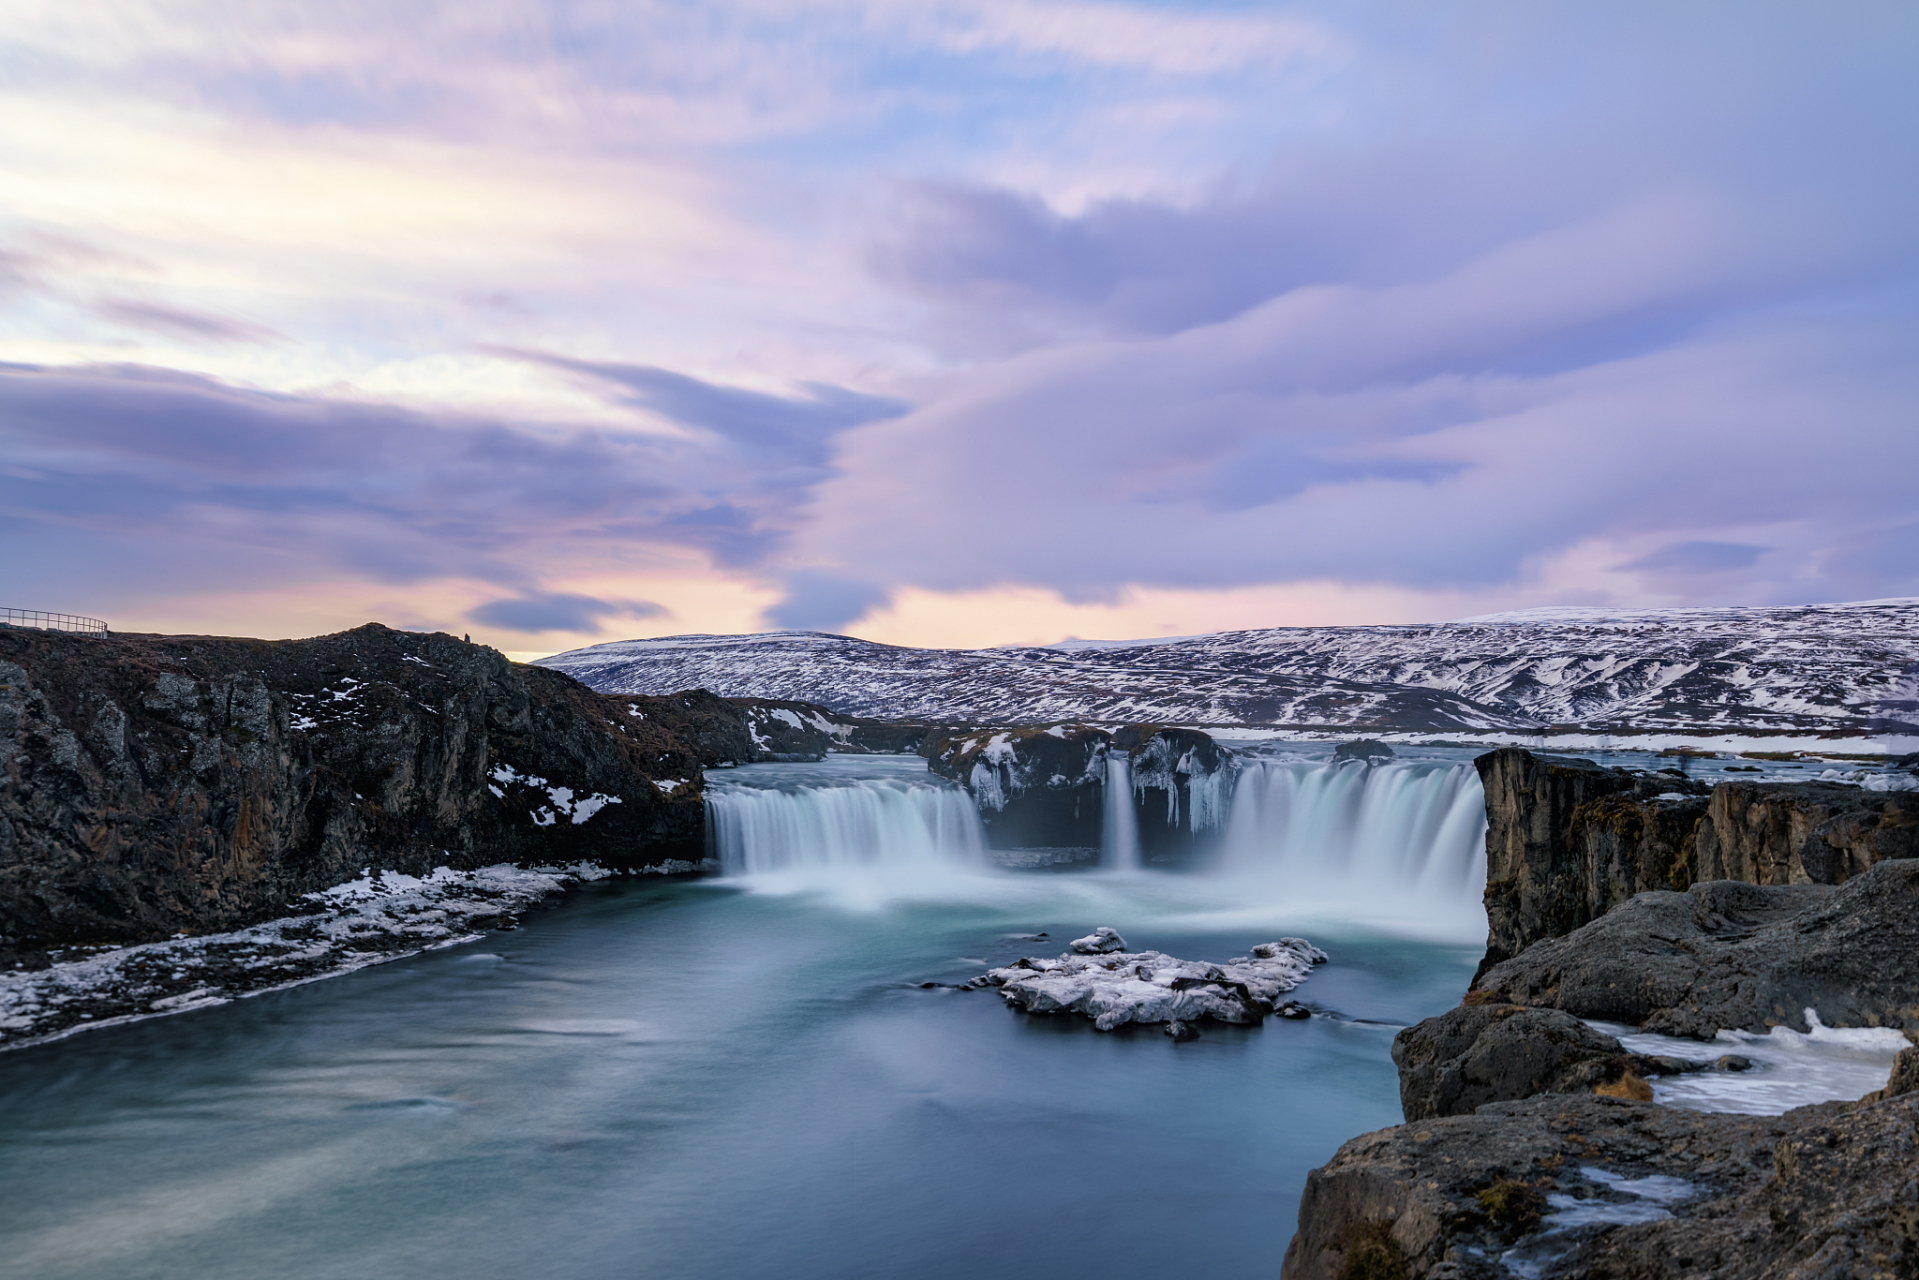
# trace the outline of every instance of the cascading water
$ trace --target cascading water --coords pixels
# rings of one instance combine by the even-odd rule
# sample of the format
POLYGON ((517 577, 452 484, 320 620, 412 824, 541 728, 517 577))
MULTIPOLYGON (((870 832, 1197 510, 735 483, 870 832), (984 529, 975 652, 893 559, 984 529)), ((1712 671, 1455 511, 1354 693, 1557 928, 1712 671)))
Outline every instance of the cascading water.
POLYGON ((984 868, 984 833, 972 800, 960 789, 905 778, 831 777, 827 770, 795 771, 802 780, 787 787, 715 786, 709 791, 707 808, 711 848, 726 876, 800 870, 867 867, 984 868))
MULTIPOLYGON (((1175 809, 1142 808, 1136 760, 1116 751, 1106 762, 1099 874, 1075 881, 1087 893, 1106 883, 1115 891, 1146 893, 1157 909, 1231 901, 1235 908, 1376 921, 1392 928, 1464 938, 1484 929, 1483 793, 1472 765, 1455 759, 1397 760, 1378 766, 1241 754, 1235 768, 1191 779, 1191 794, 1175 809), (1199 857, 1183 866, 1189 874, 1143 876, 1143 810, 1195 832, 1199 857)), ((991 853, 973 796, 929 777, 916 757, 850 756, 808 764, 762 764, 707 776, 709 848, 728 877, 747 877, 771 892, 820 889, 856 906, 922 897, 1001 900, 1009 893, 1051 892, 1067 882, 1027 875, 1017 861, 1004 865, 991 853)))
POLYGON ((1133 870, 1142 866, 1130 755, 1124 751, 1116 750, 1110 753, 1107 760, 1102 819, 1102 842, 1100 867, 1110 870, 1133 870))
POLYGON ((1470 763, 1394 762, 1378 765, 1250 760, 1240 771, 1226 828, 1221 868, 1229 874, 1279 879, 1330 894, 1387 892, 1430 901, 1440 909, 1478 911, 1485 880, 1483 789, 1470 763))

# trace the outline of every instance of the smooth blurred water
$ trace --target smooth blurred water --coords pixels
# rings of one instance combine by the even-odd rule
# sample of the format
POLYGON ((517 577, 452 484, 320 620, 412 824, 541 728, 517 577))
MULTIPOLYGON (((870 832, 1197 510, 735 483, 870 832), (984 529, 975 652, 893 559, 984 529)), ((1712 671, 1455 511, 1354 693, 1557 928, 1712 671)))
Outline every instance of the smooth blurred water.
MULTIPOLYGON (((510 934, 224 1007, 96 1032, 0 1058, 0 1258, 9 1277, 674 1277, 1061 1277, 1272 1276, 1288 1241, 1304 1174, 1351 1136, 1400 1120, 1388 1047, 1395 1028, 1455 1004, 1484 943, 1455 914, 1294 892, 1274 874, 1008 874, 944 857, 771 867, 718 883, 609 882, 576 891, 510 934), (919 988, 921 981, 957 982, 1020 954, 1049 953, 1099 923, 1117 926, 1134 946, 1220 960, 1282 933, 1308 936, 1334 956, 1298 993, 1333 1016, 1242 1029, 1207 1025, 1202 1040, 1178 1046, 1153 1028, 1100 1034, 1086 1021, 1016 1015, 991 993, 919 988), (1044 944, 1004 936, 1046 931, 1044 944)), ((906 781, 907 761, 825 767, 758 766, 717 776, 719 789, 906 781)))

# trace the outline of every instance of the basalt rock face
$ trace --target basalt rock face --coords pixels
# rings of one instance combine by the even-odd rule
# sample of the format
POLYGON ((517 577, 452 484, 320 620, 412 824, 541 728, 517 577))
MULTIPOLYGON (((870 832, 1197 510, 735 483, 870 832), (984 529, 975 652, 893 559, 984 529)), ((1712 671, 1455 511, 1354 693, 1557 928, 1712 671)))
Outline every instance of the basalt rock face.
POLYGON ((1644 887, 1671 887, 1665 873, 1673 858, 1664 841, 1692 835, 1685 815, 1694 806, 1703 813, 1706 789, 1676 774, 1647 775, 1596 766, 1586 761, 1536 756, 1522 749, 1510 748, 1487 753, 1475 761, 1486 794, 1488 877, 1485 899, 1489 922, 1488 950, 1481 972, 1541 939, 1569 934, 1644 887), (1683 794, 1670 818, 1664 811, 1675 803, 1656 797, 1683 794), (1624 807, 1634 816, 1630 824, 1615 817, 1624 807))
POLYGON ((1487 1105, 1475 1114, 1428 1120, 1370 1133, 1347 1143, 1327 1165, 1310 1173, 1300 1204, 1299 1228, 1282 1265, 1284 1280, 1331 1280, 1356 1275, 1508 1280, 1515 1275, 1616 1280, 1711 1276, 1721 1280, 1828 1280, 1919 1275, 1919 1093, 1877 1101, 1807 1107, 1776 1117, 1705 1114, 1604 1097, 1545 1096, 1487 1105))
POLYGON ((1178 856, 1191 849, 1196 835, 1222 826, 1229 797, 1233 765, 1231 753, 1204 733, 1188 729, 1148 725, 1124 726, 1114 734, 1112 748, 1129 752, 1142 856, 1178 856))
POLYGON ((1231 753, 1202 732, 1154 725, 1127 725, 1114 732, 1074 724, 1000 730, 980 729, 932 737, 923 749, 932 771, 962 784, 974 798, 990 841, 997 848, 1098 847, 1102 837, 1103 806, 1112 775, 1108 764, 1124 762, 1138 824, 1141 853, 1147 857, 1179 857, 1191 852, 1197 837, 1220 824, 1234 764, 1231 753))
POLYGON ((1883 860, 1919 857, 1919 792, 1872 792, 1839 783, 1770 784, 1737 781, 1716 787, 1695 841, 1694 879, 1738 879, 1759 884, 1840 884, 1883 860))
POLYGON ((1110 735, 1101 729, 1058 725, 995 731, 979 730, 933 739, 924 748, 930 771, 960 783, 973 797, 990 842, 998 848, 1097 847, 1101 840, 1102 809, 1110 735))
POLYGON ((1645 890, 1684 890, 1701 881, 1730 879, 1770 885, 1843 883, 1883 859, 1919 857, 1919 792, 1873 792, 1839 783, 1722 782, 1713 788, 1676 772, 1641 773, 1508 748, 1483 755, 1476 762, 1486 792, 1489 940, 1480 974, 1543 939, 1564 936, 1645 890))
POLYGON ((440 636, 369 627, 299 642, 140 635, 97 637, 0 628, 0 949, 29 958, 44 947, 229 929, 273 916, 301 895, 352 879, 368 866, 411 874, 500 863, 593 860, 619 867, 703 858, 703 785, 699 760, 674 736, 560 673, 512 664, 493 650, 440 636))
POLYGON ((1828 1026, 1886 1026, 1919 1033, 1919 859, 1882 861, 1843 885, 1758 886, 1729 881, 1702 882, 1685 892, 1647 892, 1568 937, 1543 941, 1480 976, 1479 990, 1519 1004, 1560 1009, 1577 1017, 1630 1023, 1651 1032, 1704 1039, 1725 1028, 1762 1032, 1777 1024, 1808 1031, 1804 1010, 1814 1008, 1828 1026))

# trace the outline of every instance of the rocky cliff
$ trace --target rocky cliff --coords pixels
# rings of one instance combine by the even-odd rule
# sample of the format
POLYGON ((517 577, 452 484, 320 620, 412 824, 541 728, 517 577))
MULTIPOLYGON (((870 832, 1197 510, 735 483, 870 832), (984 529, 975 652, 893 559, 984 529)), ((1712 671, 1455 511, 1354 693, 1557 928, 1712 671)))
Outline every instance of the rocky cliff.
POLYGON ((1463 1006, 1398 1033, 1393 1047, 1408 1124, 1355 1138, 1309 1178, 1282 1274, 1290 1280, 1536 1277, 1890 1277, 1919 1275, 1919 1046, 1898 1053, 1887 1085, 1854 1101, 1819 1102, 1775 1116, 1706 1113, 1656 1105, 1650 1079, 1687 1072, 1747 1072, 1753 1063, 1710 1042, 1719 1030, 1817 1032, 1812 1015, 1851 1034, 1919 1040, 1919 859, 1913 858, 1913 795, 1822 784, 1724 783, 1708 791, 1676 774, 1643 775, 1502 750, 1478 761, 1487 789, 1491 949, 1463 1006), (1641 1057, 1584 1019, 1623 1023, 1699 1043, 1698 1057, 1641 1057))
POLYGON ((29 958, 43 948, 229 929, 283 912, 302 895, 353 879, 367 866, 412 874, 506 862, 539 863, 589 859, 617 867, 703 858, 703 783, 697 754, 623 700, 603 697, 561 673, 511 664, 495 651, 454 639, 370 625, 336 635, 291 641, 125 635, 101 637, 0 628, 0 951, 29 958))
POLYGON ((1836 783, 1722 782, 1711 788, 1676 771, 1641 773, 1509 748, 1487 753, 1476 762, 1486 792, 1489 940, 1481 974, 1541 939, 1564 936, 1645 890, 1683 890, 1700 880, 1733 879, 1758 884, 1839 884, 1883 859, 1919 856, 1919 792, 1876 792, 1836 783))

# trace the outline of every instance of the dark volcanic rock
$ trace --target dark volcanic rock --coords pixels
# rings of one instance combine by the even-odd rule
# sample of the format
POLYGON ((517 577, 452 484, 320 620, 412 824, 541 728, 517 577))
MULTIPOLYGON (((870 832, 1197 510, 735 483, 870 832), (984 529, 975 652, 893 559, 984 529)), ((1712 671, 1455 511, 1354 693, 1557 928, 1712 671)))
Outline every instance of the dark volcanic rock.
POLYGON ((687 745, 706 767, 723 767, 757 761, 761 757, 746 716, 733 700, 722 698, 704 689, 695 689, 664 696, 604 695, 625 705, 629 718, 652 724, 687 745))
POLYGON ((1759 884, 1841 884, 1882 860, 1919 857, 1919 792, 1872 792, 1840 783, 1769 784, 1754 782, 1731 782, 1716 787, 1696 840, 1694 878, 1743 880, 1759 884))
POLYGON ((1112 733, 1076 724, 999 729, 974 729, 934 735, 923 749, 932 771, 958 782, 972 794, 995 849, 1092 848, 1100 846, 1108 762, 1124 752, 1129 766, 1142 852, 1146 857, 1183 855, 1192 849, 1195 837, 1221 823, 1233 762, 1231 752, 1198 730, 1131 724, 1112 733))
POLYGON ((1874 792, 1843 784, 1730 781, 1711 787, 1674 772, 1640 773, 1508 748, 1486 754, 1476 761, 1486 791, 1489 940, 1481 974, 1541 939, 1563 936, 1646 890, 1684 890, 1703 880, 1732 879, 1761 884, 1842 883, 1882 859, 1919 857, 1919 792, 1874 792))
POLYGON ((1078 726, 1046 726, 996 731, 974 730, 930 741, 925 749, 931 771, 960 783, 974 798, 991 843, 1000 848, 1097 847, 1101 840, 1101 816, 1109 735, 1103 730, 1078 726))
POLYGON ((0 628, 0 951, 30 953, 50 946, 149 939, 177 932, 228 929, 273 916, 304 894, 355 878, 367 865, 417 875, 436 867, 593 859, 615 867, 703 858, 703 796, 700 763, 679 739, 560 673, 513 664, 486 647, 371 625, 331 636, 295 641, 125 635, 104 637, 0 628))
POLYGON ((1233 766, 1232 754, 1207 734, 1189 729, 1151 725, 1122 726, 1113 736, 1112 749, 1129 751, 1141 850, 1145 858, 1182 855, 1191 849, 1196 835, 1223 825, 1233 766))
POLYGON ((1596 801, 1631 802, 1670 793, 1692 794, 1703 813, 1706 789, 1675 774, 1647 775, 1596 766, 1586 761, 1536 756, 1522 749, 1508 748, 1487 753, 1475 761, 1486 794, 1488 877, 1485 899, 1489 920, 1488 950, 1481 972, 1541 939, 1570 933, 1643 888, 1670 888, 1666 879, 1640 884, 1646 865, 1667 866, 1672 858, 1658 842, 1666 831, 1684 826, 1687 839, 1692 834, 1682 815, 1669 820, 1655 816, 1650 826, 1636 811, 1632 824, 1619 820, 1615 808, 1600 807, 1596 801), (1574 842, 1576 819, 1582 839, 1574 842))
POLYGON ((1365 739, 1340 744, 1336 747, 1333 759, 1337 761, 1353 760, 1371 765, 1394 757, 1396 753, 1389 745, 1376 740, 1365 739))
POLYGON ((1718 1280, 1901 1277, 1919 1274, 1919 1093, 1866 1104, 1828 1104, 1770 1117, 1703 1114, 1608 1098, 1553 1096, 1490 1104, 1474 1115, 1425 1120, 1372 1133, 1346 1143, 1327 1165, 1310 1173, 1281 1275, 1288 1280, 1331 1280, 1353 1274, 1447 1277, 1451 1280, 1509 1280, 1507 1250, 1546 1277, 1664 1278, 1711 1276, 1718 1280), (1608 1204, 1643 1218, 1662 1204, 1671 1216, 1629 1225, 1565 1227, 1551 1216, 1579 1201, 1590 1215, 1608 1204), (1355 1273, 1349 1257, 1376 1239, 1383 1269, 1355 1273), (1654 1175, 1679 1181, 1647 1184, 1654 1175))
POLYGON ((1401 1031, 1393 1040, 1392 1057, 1399 1070, 1402 1110, 1408 1121, 1470 1113, 1486 1103, 1521 1099, 1541 1093, 1590 1093, 1596 1086, 1620 1078, 1626 1059, 1617 1039, 1589 1027, 1575 1017, 1555 1009, 1488 1003, 1461 1007, 1401 1031))
POLYGON ((1882 862, 1843 885, 1757 886, 1721 880, 1699 884, 1684 892, 1647 892, 1568 937, 1542 941, 1480 976, 1478 988, 1515 1003, 1561 1009, 1576 1016, 1642 1025, 1647 1031, 1706 1039, 1722 1027, 1762 1031, 1777 1024, 1807 1030, 1804 1010, 1810 1007, 1830 1026, 1886 1026, 1919 1032, 1919 859, 1882 862))

